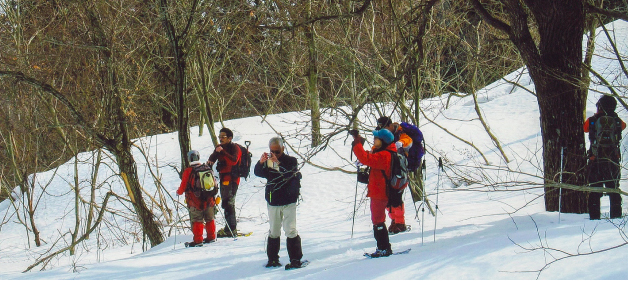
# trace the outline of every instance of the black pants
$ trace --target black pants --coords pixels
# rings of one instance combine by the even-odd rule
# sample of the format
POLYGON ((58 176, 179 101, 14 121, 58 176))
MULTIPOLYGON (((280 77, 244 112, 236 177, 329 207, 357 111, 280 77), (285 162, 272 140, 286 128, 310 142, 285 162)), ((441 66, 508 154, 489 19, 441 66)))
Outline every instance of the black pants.
MULTIPOLYGON (((592 187, 619 188, 620 168, 618 164, 619 160, 612 161, 608 160, 595 160, 590 163, 589 170, 589 185, 592 187)), ((600 199, 603 194, 598 192, 591 192, 589 195, 588 204, 590 219, 600 219, 600 199)), ((610 218, 621 217, 621 207, 622 199, 620 194, 616 193, 609 193, 610 203, 610 218)))
POLYGON ((238 184, 234 180, 230 180, 228 185, 222 185, 223 181, 221 180, 220 194, 221 196, 221 207, 223 208, 224 212, 225 219, 228 227, 224 230, 229 230, 229 228, 235 232, 237 224, 236 218, 235 205, 236 194, 238 189, 238 184))

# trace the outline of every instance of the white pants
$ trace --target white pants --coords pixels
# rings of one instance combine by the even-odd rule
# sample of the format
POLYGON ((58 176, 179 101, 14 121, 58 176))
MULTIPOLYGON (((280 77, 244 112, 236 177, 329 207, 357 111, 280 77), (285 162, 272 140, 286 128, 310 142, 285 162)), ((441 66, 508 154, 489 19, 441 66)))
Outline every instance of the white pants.
POLYGON ((268 211, 270 227, 269 234, 269 238, 279 238, 281 234, 281 230, 282 224, 286 236, 289 238, 295 238, 298 234, 296 227, 296 203, 286 205, 280 206, 274 206, 268 205, 268 211))

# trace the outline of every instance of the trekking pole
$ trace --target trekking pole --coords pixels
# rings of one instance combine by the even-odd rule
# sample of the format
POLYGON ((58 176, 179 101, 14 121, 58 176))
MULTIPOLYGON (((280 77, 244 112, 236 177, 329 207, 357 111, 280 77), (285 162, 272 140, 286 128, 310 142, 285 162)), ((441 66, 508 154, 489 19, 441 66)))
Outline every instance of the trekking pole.
MULTIPOLYGON (((355 217, 356 211, 357 199, 358 187, 359 183, 356 178, 356 183, 354 199, 354 205, 352 221, 351 236, 351 240, 353 237, 354 231, 355 217)), ((357 162, 356 165, 358 174, 360 170, 360 167, 357 162)))
POLYGON ((561 157, 560 166, 559 185, 559 205, 558 212, 559 210, 558 219, 558 223, 560 223, 561 212, 562 202, 562 183, 563 169, 564 149, 566 147, 561 147, 561 157))
POLYGON ((179 199, 179 195, 177 193, 177 200, 175 203, 175 210, 177 214, 177 219, 175 222, 174 227, 175 235, 173 247, 173 251, 175 249, 177 241, 177 231, 178 233, 176 226, 178 223, 180 219, 180 216, 178 210, 179 199))
POLYGON ((436 231, 437 221, 438 211, 439 209, 438 205, 439 193, 439 188, 441 181, 441 171, 443 168, 442 159, 443 158, 439 157, 438 171, 437 188, 437 194, 435 208, 435 218, 434 237, 434 243, 435 241, 436 231))
POLYGON ((220 207, 219 206, 215 206, 215 207, 223 217, 226 223, 225 223, 227 227, 233 236, 235 242, 237 239, 237 234, 234 233, 229 224, 226 217, 220 209, 220 207))
MULTIPOLYGON (((425 218, 424 220, 425 208, 425 199, 426 201, 425 194, 425 186, 423 183, 422 188, 421 192, 422 194, 422 201, 421 205, 422 217, 421 230, 422 246, 423 244, 424 230, 425 218)), ((421 168, 423 171, 422 177, 423 182, 426 178, 426 160, 423 160, 422 166, 421 168)))

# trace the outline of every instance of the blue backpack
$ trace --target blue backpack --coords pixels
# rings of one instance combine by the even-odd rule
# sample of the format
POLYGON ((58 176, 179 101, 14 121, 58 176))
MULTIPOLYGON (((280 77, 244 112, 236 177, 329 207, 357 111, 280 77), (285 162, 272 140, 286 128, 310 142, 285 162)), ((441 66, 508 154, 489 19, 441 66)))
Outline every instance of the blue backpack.
POLYGON ((411 147, 408 152, 407 160, 408 164, 408 171, 413 172, 417 170, 421 165, 421 160, 423 155, 425 154, 424 141, 423 135, 419 128, 414 125, 404 122, 399 125, 403 128, 403 132, 409 136, 412 139, 413 143, 411 147))

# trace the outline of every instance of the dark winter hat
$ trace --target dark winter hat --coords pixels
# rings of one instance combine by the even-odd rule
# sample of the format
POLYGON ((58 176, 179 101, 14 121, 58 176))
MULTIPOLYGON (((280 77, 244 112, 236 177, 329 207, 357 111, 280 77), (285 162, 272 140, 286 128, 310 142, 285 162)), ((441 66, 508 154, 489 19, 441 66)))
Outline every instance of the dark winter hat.
POLYGON ((389 117, 380 117, 377 121, 377 127, 381 129, 382 128, 384 128, 388 126, 393 123, 389 117))
POLYGON ((386 129, 381 129, 379 130, 374 130, 373 133, 374 137, 378 138, 384 142, 384 143, 389 144, 393 142, 394 138, 393 134, 388 130, 386 129))
POLYGON ((617 102, 615 98, 611 96, 603 95, 598 101, 596 105, 599 108, 603 110, 608 113, 613 112, 615 111, 617 104, 617 102))
POLYGON ((189 162, 199 161, 200 160, 200 156, 199 152, 195 150, 192 150, 187 153, 187 157, 189 162))

